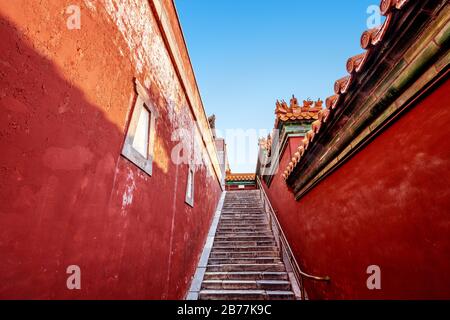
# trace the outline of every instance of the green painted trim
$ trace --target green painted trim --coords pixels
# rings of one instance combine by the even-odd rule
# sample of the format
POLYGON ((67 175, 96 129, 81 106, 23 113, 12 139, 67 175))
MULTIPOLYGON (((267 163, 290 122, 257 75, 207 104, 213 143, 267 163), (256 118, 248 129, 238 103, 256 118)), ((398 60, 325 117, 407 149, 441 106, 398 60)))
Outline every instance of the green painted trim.
POLYGON ((252 181, 236 181, 226 182, 226 185, 230 186, 231 185, 254 185, 256 184, 256 180, 252 181))

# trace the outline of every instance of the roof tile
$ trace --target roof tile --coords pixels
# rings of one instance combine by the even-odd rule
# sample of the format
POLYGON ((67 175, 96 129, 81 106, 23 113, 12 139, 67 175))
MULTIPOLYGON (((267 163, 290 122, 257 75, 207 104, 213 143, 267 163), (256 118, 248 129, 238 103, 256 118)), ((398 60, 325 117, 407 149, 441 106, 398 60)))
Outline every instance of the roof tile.
POLYGON ((226 181, 251 181, 256 180, 256 176, 255 174, 247 173, 237 174, 233 174, 229 172, 227 172, 226 179, 226 181))
POLYGON ((331 110, 335 108, 339 98, 339 95, 337 94, 326 99, 326 105, 327 109, 331 109, 331 110))
POLYGON ((356 73, 360 71, 366 60, 367 56, 367 52, 363 52, 365 53, 360 54, 348 59, 346 67, 347 67, 347 71, 351 74, 356 72, 356 73))
POLYGON ((352 78, 350 75, 348 76, 346 76, 336 81, 335 84, 334 89, 336 94, 341 94, 346 93, 349 86, 351 82, 352 78))

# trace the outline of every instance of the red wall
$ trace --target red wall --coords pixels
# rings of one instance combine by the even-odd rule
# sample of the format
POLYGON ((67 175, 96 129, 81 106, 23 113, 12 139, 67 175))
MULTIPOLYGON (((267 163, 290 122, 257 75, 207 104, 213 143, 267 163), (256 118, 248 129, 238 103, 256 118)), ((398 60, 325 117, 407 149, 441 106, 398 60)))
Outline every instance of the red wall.
MULTIPOLYGON (((447 105, 450 100, 450 80, 406 114, 361 151, 297 202, 278 173, 273 183, 267 191, 290 243, 304 271, 312 274, 332 277, 331 285, 308 282, 308 292, 312 299, 407 299, 450 298, 450 164, 450 110, 447 105), (366 270, 369 265, 378 265, 381 269, 381 290, 371 291, 366 288, 367 277, 366 270)), ((290 160, 286 154, 281 162, 281 168, 285 168, 290 160)))
MULTIPOLYGON (((195 207, 191 208, 185 202, 188 165, 175 165, 171 160, 171 150, 178 142, 171 140, 173 130, 193 128, 194 121, 155 22, 151 14, 142 17, 153 29, 151 46, 161 55, 148 57, 141 69, 130 46, 105 8, 104 1, 93 1, 95 8, 89 8, 81 1, 82 30, 67 30, 65 8, 74 2, 47 0, 36 2, 17 0, 0 3, 0 170, 0 298, 53 299, 168 299, 183 298, 196 267, 221 190, 219 183, 203 152, 202 163, 195 166, 195 207), (135 100, 134 76, 142 83, 151 83, 151 97, 161 115, 157 121, 155 155, 152 178, 148 176, 120 155, 131 110, 135 100), (81 290, 69 291, 66 286, 66 268, 70 265, 81 266, 81 290)), ((136 15, 135 1, 130 0, 125 16, 136 15)), ((142 45, 136 40, 136 50, 142 45)))

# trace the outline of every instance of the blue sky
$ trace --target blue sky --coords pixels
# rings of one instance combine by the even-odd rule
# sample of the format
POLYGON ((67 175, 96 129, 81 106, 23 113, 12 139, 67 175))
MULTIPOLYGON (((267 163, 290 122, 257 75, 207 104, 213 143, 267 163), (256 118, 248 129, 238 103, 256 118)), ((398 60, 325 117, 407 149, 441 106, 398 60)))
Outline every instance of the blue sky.
MULTIPOLYGON (((324 100, 333 93, 334 81, 346 75, 345 65, 348 58, 362 52, 359 42, 362 32, 367 29, 367 21, 370 15, 367 11, 370 5, 379 4, 379 0, 327 0, 317 1, 295 0, 176 0, 176 4, 203 101, 207 114, 216 114, 216 124, 223 137, 228 129, 261 129, 272 130, 274 123, 275 100, 282 99, 288 100, 294 93, 300 101, 307 98, 324 100)), ((241 149, 234 146, 242 139, 232 139, 228 141, 230 165, 233 172, 251 172, 255 171, 257 142, 254 137, 245 145, 252 150, 250 155, 244 156, 241 149)))

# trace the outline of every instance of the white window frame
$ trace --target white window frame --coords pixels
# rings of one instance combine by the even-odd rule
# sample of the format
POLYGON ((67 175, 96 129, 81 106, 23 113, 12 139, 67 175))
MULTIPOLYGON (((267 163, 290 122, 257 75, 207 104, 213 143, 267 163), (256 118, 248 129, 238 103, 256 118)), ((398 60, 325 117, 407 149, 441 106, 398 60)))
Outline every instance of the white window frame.
POLYGON ((186 187, 186 196, 185 201, 189 206, 194 207, 195 187, 195 171, 193 166, 189 165, 187 178, 186 187), (189 196, 189 188, 191 192, 189 196))
POLYGON ((156 130, 156 120, 159 115, 154 105, 151 100, 147 91, 139 82, 136 78, 135 81, 135 88, 137 95, 136 101, 128 128, 121 155, 127 159, 149 175, 152 176, 153 161, 154 155, 154 149, 156 130), (149 120, 148 149, 148 155, 145 157, 133 147, 133 143, 141 113, 145 108, 150 114, 149 120))

